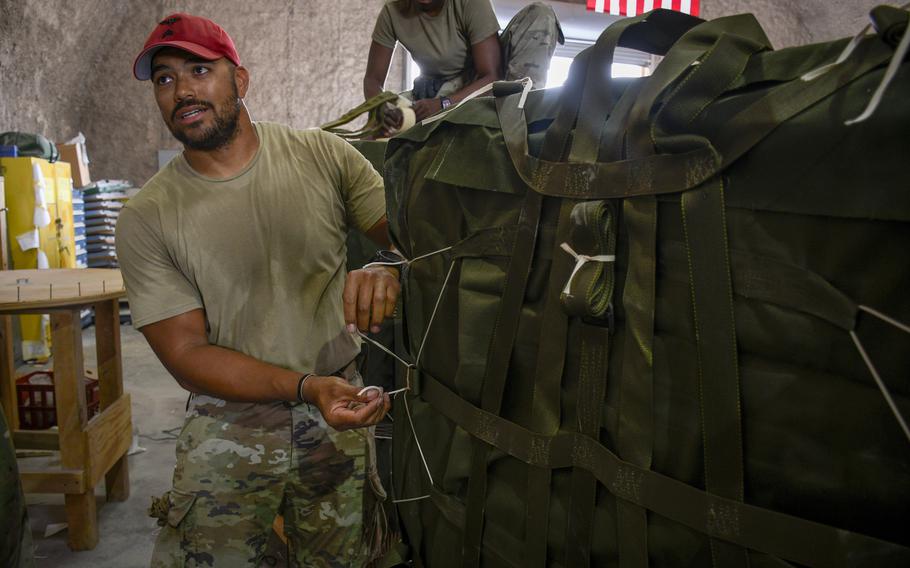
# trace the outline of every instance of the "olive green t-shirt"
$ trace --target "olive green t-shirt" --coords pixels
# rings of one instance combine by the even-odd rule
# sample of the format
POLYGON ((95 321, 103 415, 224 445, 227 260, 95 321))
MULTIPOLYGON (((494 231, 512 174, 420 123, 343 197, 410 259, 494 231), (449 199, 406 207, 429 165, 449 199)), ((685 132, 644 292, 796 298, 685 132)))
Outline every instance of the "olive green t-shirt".
POLYGON ((374 41, 393 50, 398 41, 408 50, 421 69, 422 74, 447 80, 462 75, 465 71, 473 68, 471 46, 499 32, 499 25, 490 0, 447 0, 438 15, 430 16, 415 9, 409 9, 410 0, 389 0, 381 10, 372 35, 374 41))
POLYGON ((119 218, 116 239, 118 255, 129 298, 133 324, 137 328, 199 308, 205 311, 209 343, 239 351, 271 364, 301 372, 333 373, 357 355, 359 343, 344 329, 342 294, 345 279, 346 235, 349 225, 366 231, 386 214, 382 179, 366 159, 344 140, 320 130, 297 130, 277 124, 255 123, 261 146, 247 167, 231 179, 211 179, 194 172, 181 153, 159 172, 124 207, 119 218))

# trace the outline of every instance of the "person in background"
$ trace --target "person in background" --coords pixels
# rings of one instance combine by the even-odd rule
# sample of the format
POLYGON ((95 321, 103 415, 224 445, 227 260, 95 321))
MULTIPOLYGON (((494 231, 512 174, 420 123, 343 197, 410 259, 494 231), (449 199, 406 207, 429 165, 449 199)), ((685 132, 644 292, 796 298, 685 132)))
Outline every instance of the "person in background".
MULTIPOLYGON (((422 73, 414 80, 413 89, 404 95, 413 101, 413 107, 418 121, 458 103, 473 92, 497 80, 516 80, 529 76, 537 88, 545 85, 550 60, 557 44, 565 41, 553 8, 541 2, 530 4, 517 13, 500 36, 499 25, 490 0, 389 0, 381 9, 374 28, 363 84, 364 98, 368 99, 382 92, 396 43, 402 43, 419 66, 422 73)), ((387 135, 401 124, 401 112, 391 108, 387 114, 387 135)))

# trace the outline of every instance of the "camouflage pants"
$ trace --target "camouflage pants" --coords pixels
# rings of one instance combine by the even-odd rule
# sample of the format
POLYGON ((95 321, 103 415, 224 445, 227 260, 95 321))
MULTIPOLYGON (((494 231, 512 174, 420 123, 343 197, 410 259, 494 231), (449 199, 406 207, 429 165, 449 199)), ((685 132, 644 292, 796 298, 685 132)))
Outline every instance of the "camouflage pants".
MULTIPOLYGON (((191 401, 184 426, 177 443, 177 460, 172 489, 150 511, 162 524, 151 563, 154 568, 259 566, 277 513, 283 513, 291 566, 362 566, 368 552, 363 527, 363 512, 367 454, 371 435, 369 430, 338 432, 328 427, 317 409, 302 405, 236 403, 205 396, 195 396, 191 401)), ((352 382, 361 382, 355 370, 346 373, 352 382)))
POLYGON ((504 70, 503 75, 504 80, 515 80, 530 77, 535 88, 543 88, 546 84, 549 64, 557 44, 564 44, 564 36, 553 8, 540 2, 535 2, 520 10, 507 25, 500 37, 500 42, 502 49, 504 70))
MULTIPOLYGON (((557 45, 564 43, 564 36, 553 8, 541 2, 536 2, 521 9, 509 22, 499 38, 502 52, 502 76, 504 80, 517 80, 530 76, 535 88, 543 88, 546 84, 550 61, 557 45)), ((446 96, 458 91, 473 80, 473 76, 467 78, 459 77, 446 81, 439 87, 436 96, 446 96)), ((409 92, 403 94, 406 98, 413 99, 409 92)))

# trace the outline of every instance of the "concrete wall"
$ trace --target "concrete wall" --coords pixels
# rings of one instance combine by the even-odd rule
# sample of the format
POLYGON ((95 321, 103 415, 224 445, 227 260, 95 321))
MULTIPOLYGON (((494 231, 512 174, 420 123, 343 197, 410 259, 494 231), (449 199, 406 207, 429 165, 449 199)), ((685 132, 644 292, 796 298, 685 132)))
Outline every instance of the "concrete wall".
MULTIPOLYGON (((255 119, 282 122, 301 128, 315 126, 336 117, 362 101, 361 83, 375 17, 384 0, 260 0, 253 2, 206 0, 185 1, 169 0, 0 0, 0 131, 19 130, 40 133, 60 142, 82 130, 86 135, 93 179, 124 178, 142 185, 157 169, 157 149, 180 147, 163 125, 152 95, 150 82, 138 82, 131 75, 132 62, 154 25, 170 12, 183 11, 212 18, 228 31, 236 43, 243 64, 251 70, 252 84, 246 103, 255 119)), ((399 53, 395 58, 386 87, 398 91, 403 87, 403 55, 399 53)))
POLYGON ((881 0, 809 0, 797 1, 775 0, 702 0, 702 18, 713 19, 722 16, 750 12, 756 16, 775 48, 822 42, 853 35, 859 31, 868 21, 867 14, 872 7, 882 4, 899 4, 895 1, 881 0))
MULTIPOLYGON (((142 185, 156 170, 158 148, 179 148, 162 123, 153 100, 150 84, 137 82, 131 76, 132 61, 154 24, 170 12, 183 11, 208 16, 221 24, 234 38, 242 59, 252 74, 252 89, 246 101, 255 119, 283 122, 298 127, 317 126, 361 102, 361 81, 375 16, 384 0, 261 0, 254 2, 235 0, 0 0, 0 131, 19 130, 41 133, 55 140, 63 140, 82 130, 87 136, 93 178, 125 178, 142 185)), ((854 34, 865 22, 865 14, 878 0, 805 0, 797 3, 778 0, 703 0, 703 17, 710 18, 749 11, 755 12, 776 47, 810 43, 854 34)), ((386 88, 403 89, 403 55, 398 53, 386 88)))

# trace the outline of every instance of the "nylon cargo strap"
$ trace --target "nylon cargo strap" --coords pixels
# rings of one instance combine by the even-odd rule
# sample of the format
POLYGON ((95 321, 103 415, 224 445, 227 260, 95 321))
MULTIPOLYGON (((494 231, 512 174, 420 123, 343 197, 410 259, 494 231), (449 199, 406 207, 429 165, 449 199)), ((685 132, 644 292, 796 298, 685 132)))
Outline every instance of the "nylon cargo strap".
MULTIPOLYGON (((556 282, 565 278, 569 269, 564 258, 558 255, 552 259, 542 314, 538 343, 540 347, 537 353, 530 392, 523 391, 518 393, 527 411, 524 417, 529 428, 540 433, 552 435, 558 430, 560 422, 561 398, 561 389, 567 345, 564 341, 552 341, 554 337, 567 338, 568 320, 560 308, 556 282)), ((552 472, 547 468, 529 467, 527 472, 524 565, 530 568, 546 566, 548 561, 547 548, 548 538, 552 472)), ((551 249, 568 233, 567 223, 573 203, 566 199, 559 203, 548 199, 544 213, 558 212, 555 239, 548 241, 539 238, 540 250, 551 249)), ((563 152, 567 138, 566 133, 559 131, 549 131, 542 150, 543 154, 558 159, 563 152)))
POLYGON ((699 186, 754 147, 778 126, 868 72, 886 63, 893 53, 878 38, 870 38, 859 45, 853 58, 834 71, 824 74, 810 82, 794 81, 778 87, 733 117, 713 139, 711 147, 687 151, 677 154, 658 154, 640 158, 588 163, 552 162, 529 156, 527 142, 527 126, 523 110, 515 105, 519 95, 497 98, 496 103, 508 151, 516 170, 525 182, 537 192, 559 197, 576 197, 583 194, 591 198, 601 199, 676 193, 699 186))
POLYGON ((536 467, 557 468, 580 467, 592 472, 601 484, 612 494, 700 532, 751 549, 809 566, 847 566, 851 559, 886 557, 896 565, 910 565, 910 548, 853 532, 713 495, 669 477, 622 460, 593 438, 575 432, 562 432, 554 436, 539 435, 496 415, 486 412, 460 397, 434 378, 423 374, 423 398, 438 412, 474 436, 511 456, 536 467))
MULTIPOLYGON (((705 488, 709 493, 740 502, 744 500, 744 487, 741 402, 737 348, 722 183, 719 179, 700 188, 682 194, 681 202, 689 265, 689 272, 698 365, 698 381, 704 451, 705 488)), ((747 551, 721 540, 711 539, 711 548, 714 567, 748 566, 747 551)), ((718 517, 708 521, 720 523, 727 521, 718 517)))
MULTIPOLYGON (((744 498, 744 487, 741 404, 732 293, 722 183, 718 180, 682 194, 682 215, 686 238, 698 362, 698 381, 704 451, 704 467, 707 492, 741 502, 744 498)), ((767 40, 756 23, 756 30, 750 35, 759 41, 734 35, 724 35, 674 89, 654 119, 654 124, 681 130, 741 76, 751 55, 767 48, 767 40)), ((712 561, 715 567, 748 567, 748 551, 722 540, 711 538, 712 561)), ((692 136, 686 136, 682 144, 690 144, 692 136)))
POLYGON ((369 99, 347 112, 340 118, 320 126, 321 129, 332 133, 344 138, 354 139, 367 137, 379 133, 382 127, 382 115, 385 105, 397 101, 399 97, 395 92, 385 91, 369 99), (363 113, 368 113, 368 118, 366 124, 358 130, 349 130, 341 127, 355 120, 363 113))
MULTIPOLYGON (((570 333, 569 338, 576 334, 579 356, 567 362, 567 375, 577 377, 575 392, 569 394, 571 400, 576 400, 575 404, 569 406, 568 420, 576 424, 580 433, 595 438, 599 436, 602 417, 601 407, 605 398, 607 382, 610 328, 579 322, 575 333, 570 333)), ((571 489, 566 532, 564 566, 591 566, 590 551, 592 543, 597 489, 597 481, 593 473, 583 468, 574 467, 571 476, 571 489)))
MULTIPOLYGON (((651 468, 653 453, 653 351, 656 269, 657 202, 652 196, 625 200, 622 204, 624 221, 628 238, 628 257, 636 262, 629 262, 623 290, 622 301, 625 314, 626 332, 623 347, 623 370, 619 387, 619 419, 617 431, 617 450, 624 459, 646 470, 651 468)), ((648 566, 647 519, 645 510, 636 504, 628 501, 617 501, 619 565, 624 568, 639 568, 648 566)))
MULTIPOLYGON (((564 200, 560 203, 549 203, 546 211, 559 212, 555 240, 538 239, 542 249, 550 248, 554 251, 540 327, 539 348, 532 385, 530 404, 521 405, 528 409, 524 419, 529 428, 539 433, 554 435, 559 428, 562 403, 562 377, 567 376, 578 381, 584 378, 588 390, 598 391, 598 387, 586 383, 605 384, 606 356, 608 333, 604 332, 603 345, 596 346, 590 335, 601 335, 585 326, 583 334, 587 341, 569 343, 579 345, 580 356, 586 360, 596 356, 604 365, 599 381, 594 381, 590 368, 567 370, 565 342, 552 342, 552 337, 568 337, 570 310, 565 310, 566 296, 559 291, 565 281, 571 284, 583 261, 579 259, 574 270, 568 258, 555 252, 577 233, 586 238, 589 229, 598 235, 592 244, 585 239, 581 246, 596 246, 609 237, 600 238, 603 231, 609 232, 615 229, 608 223, 600 224, 601 218, 579 219, 574 210, 585 205, 572 200, 564 200)), ((545 566, 548 562, 547 550, 551 486, 551 473, 548 468, 532 468, 528 470, 524 566, 545 566)), ((593 521, 595 482, 588 472, 573 471, 573 487, 575 491, 570 508, 570 525, 567 530, 566 561, 587 557, 590 546, 590 535, 587 531, 593 521)), ((560 107, 556 120, 549 126, 541 155, 546 159, 563 159, 570 139, 570 130, 576 119, 577 107, 582 90, 581 73, 588 59, 581 58, 582 65, 574 64, 567 88, 560 100, 560 107)), ((594 429, 599 428, 600 412, 584 414, 594 417, 594 429)), ((569 420, 577 423, 577 419, 570 416, 569 420)), ((587 300, 587 295, 576 306, 587 300)), ((526 393, 518 392, 519 398, 526 393)), ((592 428, 586 421, 585 427, 592 428)))
MULTIPOLYGON (((496 413, 500 411, 507 373, 532 262, 543 196, 533 191, 527 191, 519 219, 514 250, 509 262, 500 305, 493 331, 483 381, 481 404, 485 410, 496 413)), ((491 446, 479 439, 474 439, 473 444, 471 471, 468 483, 467 506, 462 554, 462 563, 466 568, 479 566, 483 531, 487 481, 487 457, 491 446)))

